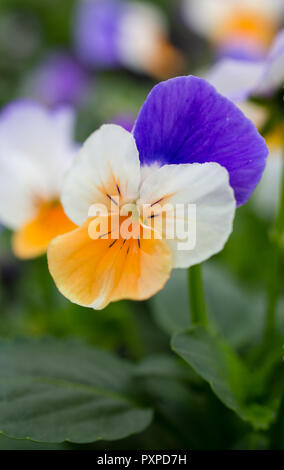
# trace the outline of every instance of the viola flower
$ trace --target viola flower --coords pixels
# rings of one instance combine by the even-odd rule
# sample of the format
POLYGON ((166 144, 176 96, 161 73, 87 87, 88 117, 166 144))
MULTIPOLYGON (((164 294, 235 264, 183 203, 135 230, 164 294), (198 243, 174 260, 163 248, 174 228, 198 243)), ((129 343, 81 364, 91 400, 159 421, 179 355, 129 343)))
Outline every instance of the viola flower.
POLYGON ((271 43, 283 20, 284 14, 284 4, 282 0, 190 0, 183 0, 183 13, 186 20, 193 30, 209 39, 217 48, 220 56, 248 58, 259 58, 263 56, 271 43))
POLYGON ((271 129, 266 136, 266 140, 270 153, 262 180, 253 199, 254 205, 260 215, 272 217, 275 213, 278 204, 282 165, 284 125, 282 90, 284 83, 284 29, 276 37, 266 58, 260 61, 245 61, 229 59, 222 60, 213 67, 206 77, 210 82, 221 93, 236 103, 258 128, 262 130, 269 118, 269 106, 265 106, 266 102, 279 101, 279 124, 271 129), (250 101, 251 97, 258 98, 259 104, 250 101))
POLYGON ((154 76, 165 77, 176 75, 182 64, 181 54, 169 43, 166 20, 159 9, 148 3, 139 2, 135 3, 125 0, 82 0, 79 5, 75 15, 74 40, 78 56, 86 65, 97 68, 112 68, 122 66, 141 72, 145 72, 154 76))
POLYGON ((250 60, 224 59, 219 61, 211 70, 206 78, 216 87, 219 92, 236 102, 242 102, 252 96, 271 96, 283 86, 284 82, 284 29, 277 35, 266 57, 262 60, 250 60))
POLYGON ((89 78, 85 69, 70 55, 64 52, 58 52, 50 54, 30 73, 25 82, 23 91, 25 95, 42 103, 50 107, 54 107, 60 105, 72 105, 77 106, 83 101, 87 93, 89 85, 89 78))
POLYGON ((12 241, 13 251, 19 258, 32 258, 40 255, 45 252, 50 241, 59 234, 72 230, 75 226, 66 216, 60 202, 60 195, 64 174, 69 167, 77 147, 72 140, 74 120, 74 113, 68 108, 62 108, 53 111, 49 111, 41 105, 31 101, 17 101, 7 106, 0 114, 0 222, 14 232, 12 241))
POLYGON ((49 269, 59 290, 74 303, 99 309, 103 308, 110 302, 125 298, 140 300, 148 298, 162 288, 168 279, 173 268, 185 268, 203 261, 222 249, 231 232, 236 205, 245 204, 259 181, 264 168, 267 151, 264 141, 252 123, 228 100, 217 93, 214 88, 205 81, 195 77, 180 77, 161 83, 153 88, 141 109, 132 134, 115 124, 104 125, 87 139, 66 176, 61 199, 66 213, 79 228, 53 240, 48 249, 49 269), (185 206, 192 205, 196 206, 196 243, 189 249, 180 251, 178 238, 166 238, 162 222, 159 226, 162 230, 157 233, 154 221, 167 217, 172 225, 186 222, 189 227, 192 222, 187 212, 171 210, 178 204, 185 206), (95 236, 98 225, 103 225, 111 219, 113 206, 119 213, 118 223, 119 232, 114 234, 111 230, 95 236), (95 206, 104 206, 107 212, 96 217, 90 209, 95 206), (121 229, 126 219, 134 231, 127 237, 121 229), (129 204, 131 216, 125 219, 129 204), (145 216, 144 207, 151 212, 145 216))

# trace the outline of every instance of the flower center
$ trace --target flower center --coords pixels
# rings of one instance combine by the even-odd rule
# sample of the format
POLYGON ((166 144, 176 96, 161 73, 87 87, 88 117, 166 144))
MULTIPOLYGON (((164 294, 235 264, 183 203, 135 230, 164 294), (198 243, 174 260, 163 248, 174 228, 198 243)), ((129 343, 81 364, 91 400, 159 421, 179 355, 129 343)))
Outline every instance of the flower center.
POLYGON ((120 210, 120 215, 123 216, 130 216, 133 223, 138 223, 140 219, 140 211, 138 207, 136 202, 132 202, 123 205, 120 210))

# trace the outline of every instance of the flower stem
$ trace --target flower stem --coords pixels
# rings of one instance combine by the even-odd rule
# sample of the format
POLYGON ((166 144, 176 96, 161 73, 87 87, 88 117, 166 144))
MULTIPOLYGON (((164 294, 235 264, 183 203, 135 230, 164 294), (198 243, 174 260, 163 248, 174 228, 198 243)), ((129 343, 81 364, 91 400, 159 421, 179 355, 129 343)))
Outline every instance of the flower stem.
POLYGON ((278 212, 272 232, 273 251, 271 259, 271 270, 268 288, 266 320, 265 333, 266 338, 272 338, 276 333, 276 311, 281 291, 283 279, 281 273, 281 259, 283 251, 284 220, 284 164, 282 164, 282 171, 280 195, 279 207, 278 212))
POLYGON ((203 284, 201 268, 201 265, 195 265, 188 269, 188 278, 189 298, 191 319, 193 325, 199 325, 208 326, 208 320, 204 296, 203 284))

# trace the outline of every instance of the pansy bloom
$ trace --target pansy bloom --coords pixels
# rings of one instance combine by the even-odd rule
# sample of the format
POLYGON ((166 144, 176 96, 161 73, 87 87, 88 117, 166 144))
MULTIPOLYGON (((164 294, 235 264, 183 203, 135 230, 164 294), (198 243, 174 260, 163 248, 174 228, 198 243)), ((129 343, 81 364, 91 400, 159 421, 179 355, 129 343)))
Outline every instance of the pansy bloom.
POLYGON ((122 66, 158 77, 167 77, 175 75, 180 68, 182 63, 181 55, 169 41, 166 20, 160 10, 149 3, 135 2, 124 0, 82 0, 79 4, 75 14, 74 27, 74 41, 78 56, 86 65, 98 68, 111 68, 122 66))
POLYGON ((284 29, 276 37, 265 59, 258 61, 224 59, 220 61, 211 69, 206 78, 215 86, 218 91, 236 103, 243 111, 256 125, 260 129, 265 129, 266 122, 270 120, 270 113, 273 112, 275 118, 278 112, 278 123, 274 126, 270 127, 269 131, 265 136, 270 153, 266 168, 260 185, 253 200, 258 211, 262 215, 273 215, 277 207, 281 177, 283 139, 284 131, 284 123, 282 89, 284 82, 284 29), (273 109, 269 109, 274 102, 273 109))
POLYGON ((207 78, 217 89, 221 93, 236 102, 241 102, 252 96, 271 96, 283 86, 284 82, 284 29, 278 33, 272 45, 265 58, 261 60, 256 60, 224 59, 219 61, 211 70, 207 78))
POLYGON ((141 109, 132 133, 116 125, 104 125, 87 139, 67 175, 63 186, 62 201, 66 213, 79 228, 52 240, 48 250, 49 269, 61 293, 75 303, 100 309, 112 301, 126 298, 139 300, 148 298, 162 288, 169 277, 172 268, 185 268, 205 260, 222 249, 231 231, 236 205, 245 204, 261 177, 267 153, 266 145, 254 126, 231 102, 217 93, 214 88, 205 81, 194 77, 180 77, 161 83, 153 88, 141 109), (196 242, 190 249, 179 251, 179 239, 164 236, 162 223, 160 232, 156 234, 154 221, 166 215, 172 224, 186 222, 190 225, 192 221, 185 211, 171 211, 177 205, 196 205, 196 242), (120 230, 115 235, 107 228, 96 237, 96 227, 107 223, 112 216, 113 207, 119 211, 119 229, 127 222, 131 225, 132 235, 128 236, 120 230), (97 216, 89 209, 95 206, 106 206, 106 213, 97 216))
POLYGON ((261 57, 265 53, 278 29, 282 22, 284 15, 284 4, 282 0, 183 0, 183 12, 185 18, 191 27, 198 33, 210 39, 216 46, 220 55, 234 57, 261 57))
POLYGON ((45 252, 50 241, 59 234, 74 229, 74 225, 65 214, 60 201, 60 195, 64 174, 69 167, 77 147, 73 141, 73 135, 74 113, 68 108, 61 108, 52 112, 32 101, 17 101, 7 106, 0 115, 0 222, 14 231, 12 243, 14 252, 19 258, 30 258, 38 256, 45 252))

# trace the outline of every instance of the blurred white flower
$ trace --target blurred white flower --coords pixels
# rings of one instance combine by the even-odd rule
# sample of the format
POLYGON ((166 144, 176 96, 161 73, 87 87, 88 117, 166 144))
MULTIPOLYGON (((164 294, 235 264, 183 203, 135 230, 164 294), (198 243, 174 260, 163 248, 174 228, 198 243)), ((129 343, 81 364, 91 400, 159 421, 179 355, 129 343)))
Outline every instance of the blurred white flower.
POLYGON ((217 46, 224 55, 234 56, 236 55, 261 56, 265 51, 279 28, 284 17, 284 2, 281 0, 183 0, 183 11, 184 17, 191 28, 211 41, 217 46))
POLYGON ((181 53, 169 42, 167 21, 160 9, 149 3, 135 2, 124 0, 83 0, 78 6, 75 16, 74 40, 78 58, 88 66, 99 68, 111 68, 123 66, 139 72, 145 72, 156 77, 169 77, 179 71, 182 64, 181 53))
MULTIPOLYGON (((248 118, 250 118, 259 129, 263 128, 269 118, 269 110, 265 107, 259 104, 248 101, 251 97, 257 97, 264 100, 272 98, 283 89, 284 81, 284 29, 276 37, 266 57, 261 60, 254 61, 231 59, 222 59, 207 73, 206 78, 219 92, 233 101, 241 108, 248 118)), ((284 129, 284 111, 282 112, 283 122, 271 130, 266 136, 266 140, 270 153, 262 179, 252 199, 254 206, 260 215, 266 217, 274 217, 278 206, 281 176, 281 170, 283 163, 284 129)), ((279 115, 283 107, 283 97, 279 96, 279 115)))
POLYGON ((37 103, 29 101, 17 101, 7 106, 0 115, 0 222, 4 225, 13 230, 13 251, 19 258, 30 258, 41 255, 45 252, 50 241, 60 233, 64 233, 74 228, 74 224, 67 218, 60 202, 60 194, 64 176, 71 163, 77 147, 73 141, 74 114, 70 109, 62 108, 52 112, 37 103))

